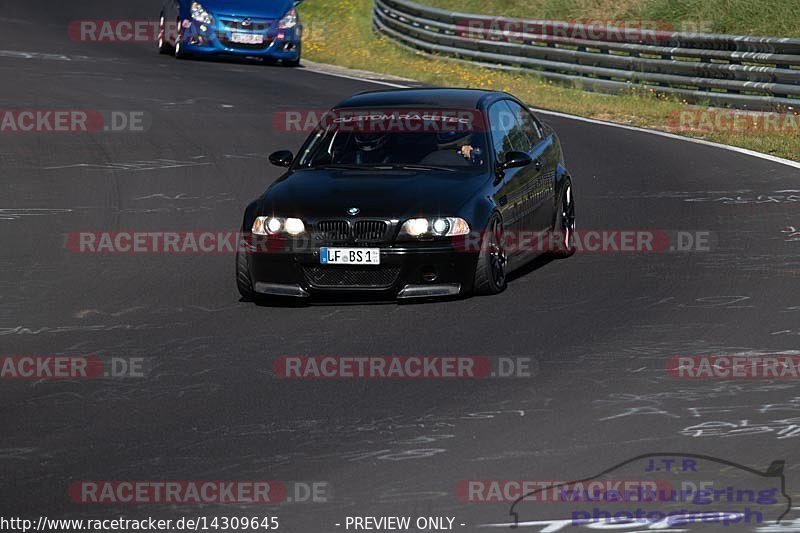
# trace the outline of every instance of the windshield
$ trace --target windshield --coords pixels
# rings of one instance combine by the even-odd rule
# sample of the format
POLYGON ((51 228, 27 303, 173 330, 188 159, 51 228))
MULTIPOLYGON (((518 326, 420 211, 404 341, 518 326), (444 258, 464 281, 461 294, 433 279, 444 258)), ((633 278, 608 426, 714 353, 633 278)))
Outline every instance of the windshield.
POLYGON ((487 161, 485 128, 481 115, 475 111, 428 111, 390 110, 368 111, 359 110, 351 112, 338 111, 326 116, 300 156, 298 166, 305 168, 336 166, 361 167, 401 167, 405 166, 455 169, 482 168, 487 161))

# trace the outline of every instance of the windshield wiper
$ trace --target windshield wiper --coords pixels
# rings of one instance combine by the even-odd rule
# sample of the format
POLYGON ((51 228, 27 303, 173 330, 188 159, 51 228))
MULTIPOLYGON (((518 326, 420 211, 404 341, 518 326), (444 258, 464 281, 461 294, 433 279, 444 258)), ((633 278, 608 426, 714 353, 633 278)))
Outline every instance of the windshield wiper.
POLYGON ((327 169, 329 168, 334 169, 357 170, 362 170, 369 167, 363 165, 349 164, 323 164, 319 165, 315 165, 307 168, 316 169, 327 169))
POLYGON ((436 170, 452 172, 456 172, 456 169, 445 167, 428 165, 412 164, 385 164, 367 165, 345 164, 323 164, 321 165, 316 165, 308 168, 315 169, 333 169, 356 170, 392 170, 396 169, 413 170, 436 170))
POLYGON ((399 164, 395 165, 390 165, 390 168, 399 168, 411 170, 439 170, 443 171, 456 172, 456 170, 452 168, 439 166, 418 164, 399 164))

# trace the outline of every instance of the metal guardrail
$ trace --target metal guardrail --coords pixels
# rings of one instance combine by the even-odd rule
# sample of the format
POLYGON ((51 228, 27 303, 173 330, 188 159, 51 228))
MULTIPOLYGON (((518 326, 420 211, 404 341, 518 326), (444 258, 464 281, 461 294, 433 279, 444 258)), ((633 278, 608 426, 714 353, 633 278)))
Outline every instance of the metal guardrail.
POLYGON ((584 89, 610 93, 620 93, 638 90, 675 96, 692 103, 705 103, 757 110, 800 109, 800 39, 617 29, 560 22, 500 18, 492 16, 451 12, 417 4, 407 0, 375 0, 373 15, 374 28, 404 46, 423 52, 507 70, 532 71, 544 79, 574 84, 584 89), (613 39, 576 38, 576 36, 612 35, 613 39))

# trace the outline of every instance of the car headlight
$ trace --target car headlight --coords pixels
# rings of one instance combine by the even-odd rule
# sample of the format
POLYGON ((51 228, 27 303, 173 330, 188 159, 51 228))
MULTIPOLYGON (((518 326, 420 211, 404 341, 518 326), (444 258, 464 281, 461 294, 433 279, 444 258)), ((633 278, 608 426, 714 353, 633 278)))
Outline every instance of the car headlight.
POLYGON ((287 233, 293 236, 302 234, 305 230, 304 224, 301 219, 293 218, 287 218, 284 223, 284 228, 287 233))
POLYGON ((409 237, 449 237, 469 234, 470 230, 468 223, 463 218, 448 217, 428 218, 418 218, 407 220, 401 228, 399 235, 409 237))
POLYGON ((429 223, 427 219, 418 218, 409 220, 405 223, 401 229, 401 234, 405 234, 409 236, 416 237, 422 236, 428 232, 429 227, 429 223))
POLYGON ((305 227, 302 220, 295 218, 265 217, 257 217, 254 221, 251 231, 255 235, 272 235, 281 233, 285 233, 292 236, 296 236, 305 232, 305 227))
POLYGON ((279 22, 279 29, 289 29, 293 28, 297 26, 298 20, 297 12, 295 8, 291 8, 283 18, 279 22))
POLYGON ((207 24, 213 24, 213 19, 211 16, 203 7, 199 2, 193 2, 191 6, 191 15, 193 20, 207 24))

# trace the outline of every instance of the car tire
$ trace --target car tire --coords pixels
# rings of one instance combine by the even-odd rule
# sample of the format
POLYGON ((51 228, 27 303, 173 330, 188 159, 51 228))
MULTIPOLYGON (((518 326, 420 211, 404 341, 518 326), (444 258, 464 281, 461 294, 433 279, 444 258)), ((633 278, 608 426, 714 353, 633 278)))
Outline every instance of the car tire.
POLYGON ((480 295, 493 295, 504 291, 507 286, 507 277, 506 273, 507 263, 507 257, 501 241, 503 232, 502 222, 499 216, 493 215, 481 240, 480 252, 476 266, 473 288, 473 294, 480 295))
POLYGON ((174 48, 174 55, 176 59, 185 59, 189 56, 184 52, 182 50, 182 45, 180 41, 180 39, 176 44, 174 48))
POLYGON ((281 64, 285 67, 294 68, 299 67, 301 63, 301 58, 300 56, 295 60, 282 60, 281 64))
POLYGON ((576 251, 575 240, 575 203, 571 180, 567 178, 558 201, 553 229, 553 233, 561 233, 562 237, 557 241, 564 244, 557 249, 551 252, 552 256, 560 259, 567 258, 573 255, 576 251))
POLYGON ((163 12, 160 14, 159 31, 158 39, 157 43, 159 54, 170 54, 173 52, 172 48, 169 44, 166 37, 166 27, 165 16, 163 12))
POLYGON ((236 278, 237 288, 241 296, 244 300, 249 302, 256 301, 259 295, 253 290, 253 282, 251 277, 247 258, 247 254, 237 251, 236 256, 236 278))

